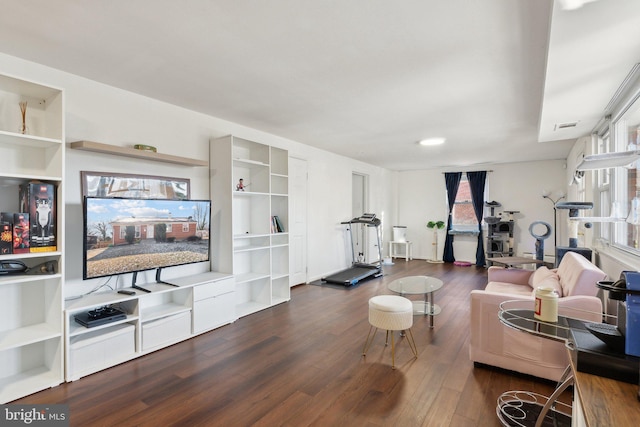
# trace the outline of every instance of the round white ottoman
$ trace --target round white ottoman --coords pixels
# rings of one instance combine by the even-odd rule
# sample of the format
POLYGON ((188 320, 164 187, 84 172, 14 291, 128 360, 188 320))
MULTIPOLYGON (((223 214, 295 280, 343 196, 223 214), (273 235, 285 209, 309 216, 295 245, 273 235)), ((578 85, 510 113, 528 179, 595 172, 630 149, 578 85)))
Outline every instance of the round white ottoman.
POLYGON ((386 330, 386 335, 385 346, 388 342, 389 332, 391 332, 392 356, 392 368, 395 369, 395 348, 393 331, 407 331, 407 341, 415 357, 417 357, 417 349, 410 329, 413 323, 413 306, 410 300, 404 297, 395 295, 380 295, 371 298, 369 301, 369 317, 370 329, 364 346, 362 355, 365 356, 373 340, 378 329, 386 330), (370 334, 373 329, 373 335, 370 334))

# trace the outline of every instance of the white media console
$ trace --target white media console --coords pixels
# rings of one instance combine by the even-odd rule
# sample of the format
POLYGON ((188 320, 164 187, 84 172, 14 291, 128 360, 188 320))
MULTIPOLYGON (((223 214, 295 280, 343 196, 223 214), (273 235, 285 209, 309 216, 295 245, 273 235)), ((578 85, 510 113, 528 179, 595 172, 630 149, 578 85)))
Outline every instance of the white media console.
POLYGON ((136 291, 136 295, 123 295, 113 291, 89 295, 77 300, 68 301, 65 305, 65 348, 65 380, 71 381, 190 338, 202 333, 233 322, 237 319, 236 310, 235 282, 232 275, 214 272, 209 272, 170 280, 175 286, 155 283, 140 285, 151 292, 136 291), (90 328, 75 323, 74 315, 110 304, 124 311, 128 316, 124 319, 90 328))

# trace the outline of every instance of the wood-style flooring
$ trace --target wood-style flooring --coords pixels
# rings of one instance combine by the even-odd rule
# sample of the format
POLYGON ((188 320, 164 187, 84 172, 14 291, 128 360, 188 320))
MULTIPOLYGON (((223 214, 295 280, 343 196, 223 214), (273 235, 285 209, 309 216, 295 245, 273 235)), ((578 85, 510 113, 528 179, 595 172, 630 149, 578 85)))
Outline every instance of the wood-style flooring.
POLYGON ((13 403, 69 404, 71 426, 453 426, 499 426, 495 411, 497 397, 506 390, 531 390, 547 395, 553 391, 554 384, 485 367, 474 367, 468 356, 469 328, 469 292, 474 289, 482 289, 486 283, 486 269, 473 267, 456 267, 451 264, 431 264, 421 260, 397 260, 393 266, 384 266, 384 277, 367 281, 350 290, 308 285, 292 287, 291 301, 240 319, 234 323, 140 358, 75 381, 21 399, 13 403), (436 317, 434 329, 430 329, 426 317, 416 316, 412 330, 419 352, 418 359, 413 359, 409 346, 403 339, 396 343, 396 370, 391 369, 391 348, 384 346, 384 334, 379 332, 366 357, 360 356, 368 330, 368 298, 381 294, 390 294, 386 284, 397 278, 410 275, 431 275, 441 278, 446 285, 434 295, 443 312, 436 317))

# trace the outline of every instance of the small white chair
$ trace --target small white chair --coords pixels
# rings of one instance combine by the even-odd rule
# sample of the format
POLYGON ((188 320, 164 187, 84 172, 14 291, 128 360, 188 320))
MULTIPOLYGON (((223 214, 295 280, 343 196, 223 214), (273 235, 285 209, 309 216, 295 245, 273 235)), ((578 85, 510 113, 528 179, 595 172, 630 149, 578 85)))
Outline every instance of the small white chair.
POLYGON ((413 354, 417 359, 417 348, 414 341, 411 330, 413 322, 413 306, 411 301, 407 298, 395 295, 381 295, 370 298, 369 303, 369 318, 370 328, 363 349, 362 357, 365 357, 378 329, 382 329, 386 330, 386 334, 385 345, 388 345, 389 332, 391 332, 392 360, 392 369, 395 369, 395 348, 393 331, 407 331, 406 337, 413 354), (375 328, 373 335, 370 332, 375 328))

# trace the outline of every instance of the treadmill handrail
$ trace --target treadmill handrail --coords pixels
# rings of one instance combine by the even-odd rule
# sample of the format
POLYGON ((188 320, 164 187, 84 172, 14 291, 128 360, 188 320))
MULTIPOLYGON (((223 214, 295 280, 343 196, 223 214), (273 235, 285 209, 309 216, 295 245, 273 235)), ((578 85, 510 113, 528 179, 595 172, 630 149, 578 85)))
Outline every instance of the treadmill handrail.
POLYGON ((349 224, 360 223, 378 227, 381 223, 381 220, 377 218, 362 218, 358 217, 360 218, 354 218, 351 220, 342 222, 340 223, 344 225, 349 224))

